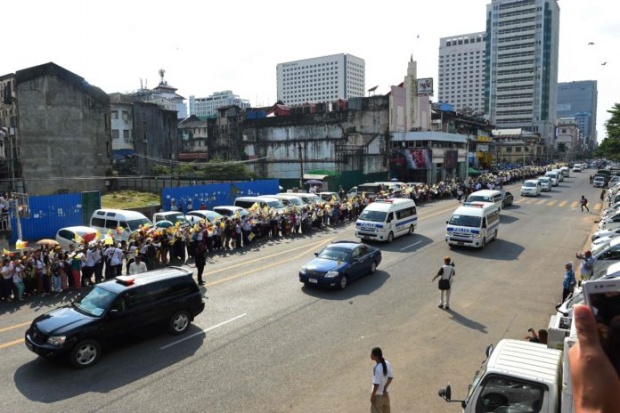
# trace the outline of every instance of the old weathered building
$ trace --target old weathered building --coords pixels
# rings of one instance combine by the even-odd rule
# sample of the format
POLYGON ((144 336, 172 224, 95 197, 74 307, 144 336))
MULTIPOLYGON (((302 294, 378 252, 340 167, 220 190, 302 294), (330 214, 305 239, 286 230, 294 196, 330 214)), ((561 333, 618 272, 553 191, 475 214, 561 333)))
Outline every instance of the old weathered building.
POLYGON ((12 155, 8 157, 9 165, 0 171, 4 190, 19 190, 35 195, 105 189, 105 175, 111 171, 111 156, 109 106, 108 96, 100 89, 89 84, 81 77, 51 62, 46 64, 16 71, 9 96, 3 103, 13 108, 15 114, 9 117, 9 131, 13 137, 10 141, 12 155))
POLYGON ((137 164, 137 173, 141 175, 149 175, 153 173, 152 169, 154 165, 162 165, 170 167, 176 162, 179 151, 179 140, 177 130, 177 110, 165 110, 157 104, 137 101, 133 102, 133 135, 134 153, 137 164))

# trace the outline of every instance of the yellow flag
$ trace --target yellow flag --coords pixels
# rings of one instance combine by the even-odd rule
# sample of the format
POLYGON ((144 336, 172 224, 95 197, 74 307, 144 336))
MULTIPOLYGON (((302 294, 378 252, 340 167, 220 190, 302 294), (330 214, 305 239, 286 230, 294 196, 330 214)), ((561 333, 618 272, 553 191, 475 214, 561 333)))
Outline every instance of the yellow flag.
POLYGON ((25 249, 27 246, 28 242, 25 242, 21 240, 17 240, 16 245, 16 249, 21 250, 25 249))
POLYGON ((250 232, 249 236, 248 234, 248 238, 251 242, 253 240, 255 236, 254 232, 250 232))
POLYGON ((9 250, 5 249, 3 249, 3 255, 10 255, 11 253, 9 250))
POLYGON ((84 242, 83 238, 76 233, 74 239, 75 242, 79 244, 82 244, 84 242))
POLYGON ((337 199, 335 195, 333 195, 332 194, 331 201, 336 202, 337 200, 337 199))

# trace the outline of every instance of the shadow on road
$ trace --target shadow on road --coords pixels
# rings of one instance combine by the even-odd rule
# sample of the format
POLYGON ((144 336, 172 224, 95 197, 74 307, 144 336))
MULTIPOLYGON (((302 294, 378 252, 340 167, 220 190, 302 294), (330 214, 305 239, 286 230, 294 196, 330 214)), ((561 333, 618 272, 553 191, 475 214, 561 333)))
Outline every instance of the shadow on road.
POLYGON ((149 333, 147 337, 153 341, 145 344, 145 338, 132 338, 123 342, 123 348, 104 348, 104 352, 98 364, 83 370, 75 370, 67 363, 50 361, 37 358, 32 352, 33 360, 17 369, 14 375, 15 386, 24 396, 30 400, 48 404, 82 395, 89 392, 106 394, 163 370, 193 356, 202 345, 206 335, 197 327, 193 325, 185 335, 197 334, 196 336, 167 350, 160 350, 161 346, 174 342, 178 337, 171 337, 156 339, 155 334, 159 337, 160 333, 149 333))
POLYGON ((511 216, 503 215, 501 215, 500 218, 500 223, 503 224, 511 224, 519 220, 519 218, 511 216))
POLYGON ((368 295, 377 290, 390 278, 389 274, 383 271, 378 271, 374 274, 370 274, 350 283, 344 291, 328 289, 324 287, 310 286, 303 286, 301 291, 310 296, 327 300, 335 300, 339 301, 352 299, 358 296, 368 295))
POLYGON ((486 326, 471 319, 470 319, 463 315, 451 309, 447 310, 450 314, 450 319, 466 327, 471 329, 480 331, 481 333, 488 334, 486 326))
POLYGON ((523 253, 524 247, 520 245, 501 238, 503 232, 499 232, 499 238, 489 243, 484 250, 472 249, 464 247, 451 247, 456 256, 461 255, 465 255, 479 259, 492 260, 517 260, 519 256, 523 253))

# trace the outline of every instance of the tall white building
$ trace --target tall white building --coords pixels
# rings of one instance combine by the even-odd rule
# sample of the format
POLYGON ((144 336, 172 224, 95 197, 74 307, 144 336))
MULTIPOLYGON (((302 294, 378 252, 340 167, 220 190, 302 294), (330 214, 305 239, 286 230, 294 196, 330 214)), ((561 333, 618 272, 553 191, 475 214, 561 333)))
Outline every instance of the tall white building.
POLYGON ((441 38, 439 48, 438 81, 439 79, 438 98, 440 102, 452 104, 457 111, 466 111, 472 114, 484 114, 484 87, 486 44, 486 32, 479 32, 441 38))
POLYGON ((189 109, 190 115, 205 116, 216 114, 218 108, 226 106, 236 105, 243 109, 251 107, 249 100, 242 99, 231 91, 227 90, 228 91, 216 92, 209 96, 204 98, 197 98, 193 95, 189 97, 189 109))
POLYGON ((557 0, 493 0, 487 7, 487 49, 485 99, 485 108, 491 121, 500 128, 519 128, 540 134, 544 138, 546 147, 553 146, 554 126, 556 115, 559 39, 559 8, 557 0))
POLYGON ((325 102, 337 99, 348 99, 352 97, 365 97, 365 60, 349 54, 337 54, 327 56, 281 63, 277 64, 277 99, 288 105, 295 105, 310 102, 325 102))

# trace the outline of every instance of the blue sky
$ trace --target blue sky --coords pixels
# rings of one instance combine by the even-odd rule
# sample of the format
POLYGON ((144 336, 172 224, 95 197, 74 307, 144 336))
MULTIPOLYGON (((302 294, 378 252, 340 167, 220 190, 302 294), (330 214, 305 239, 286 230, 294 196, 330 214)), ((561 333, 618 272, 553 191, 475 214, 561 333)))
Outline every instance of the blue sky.
MULTIPOLYGON (((418 61, 418 76, 437 78, 438 38, 485 30, 485 0, 407 1, 390 0, 367 2, 332 0, 316 0, 312 2, 252 1, 212 1, 110 0, 106 2, 67 0, 18 0, 3 5, 2 27, 5 34, 0 62, 0 75, 53 60, 108 92, 127 92, 139 88, 141 79, 153 88, 159 81, 158 70, 164 67, 169 84, 175 86, 181 95, 204 97, 216 91, 230 90, 256 105, 271 105, 276 99, 276 63, 338 53, 350 53, 366 60, 366 88, 378 85, 377 93, 384 93, 403 80, 410 54, 418 61)), ((599 143, 605 136, 603 124, 609 117, 607 110, 620 100, 620 81, 617 75, 620 64, 620 26, 615 11, 618 4, 609 0, 568 0, 559 2, 561 10, 559 81, 597 80, 599 93, 598 129, 599 143)))

